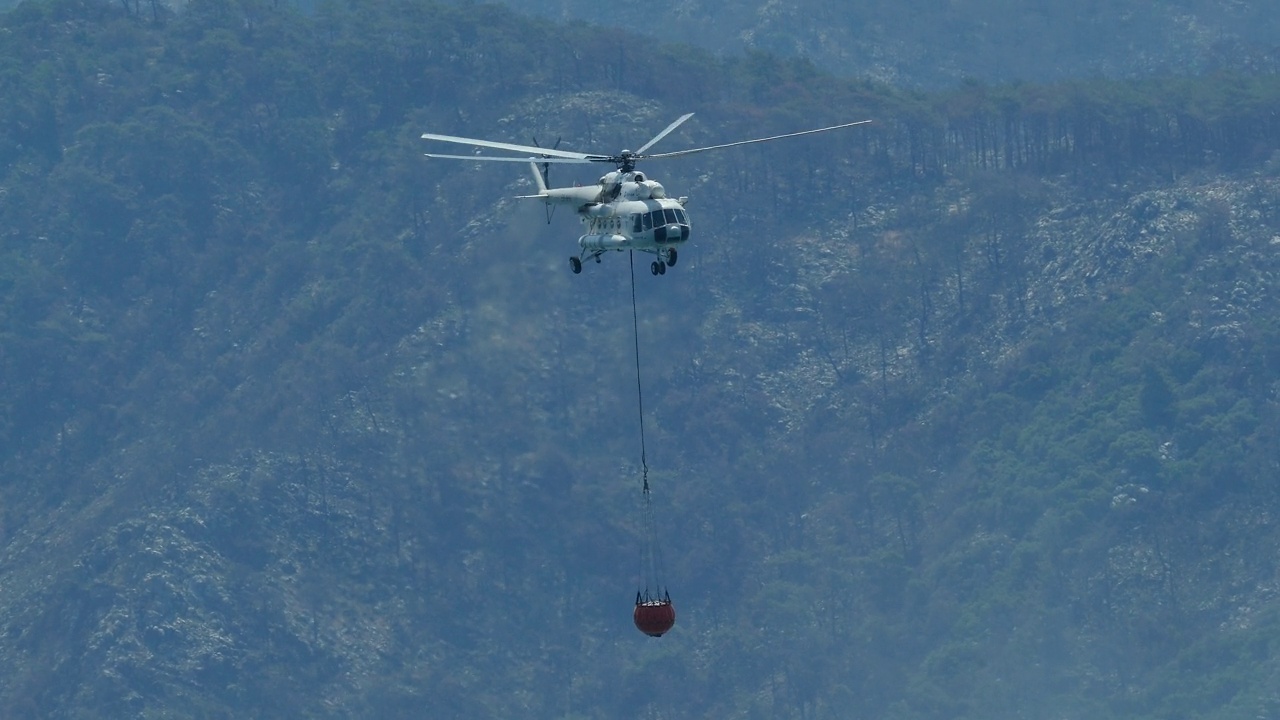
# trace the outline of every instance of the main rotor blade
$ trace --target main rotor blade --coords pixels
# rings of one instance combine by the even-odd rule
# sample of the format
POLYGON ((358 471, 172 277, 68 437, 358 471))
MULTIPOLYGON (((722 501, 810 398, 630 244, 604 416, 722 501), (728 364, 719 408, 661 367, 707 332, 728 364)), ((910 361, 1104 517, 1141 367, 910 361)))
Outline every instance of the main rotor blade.
POLYGON ((608 161, 608 157, 601 159, 595 157, 575 158, 551 157, 524 157, 480 155, 460 155, 424 153, 425 157, 473 161, 497 161, 531 163, 554 163, 583 164, 593 162, 608 161))
POLYGON ((665 137, 683 123, 693 116, 694 113, 689 113, 680 117, 648 142, 637 150, 635 152, 639 154, 644 152, 665 137))
MULTIPOLYGON (((446 142, 505 150, 516 152, 532 153, 536 156, 548 156, 581 160, 588 160, 594 158, 608 159, 608 156, 558 150, 553 148, 546 148, 454 136, 427 133, 422 135, 422 139, 446 142)), ((526 161, 525 157, 519 160, 526 161)))
POLYGON ((637 159, 650 159, 674 157, 713 150, 749 144, 765 142, 780 139, 823 132, 871 123, 871 120, 864 120, 821 128, 773 136, 685 150, 647 155, 637 159))

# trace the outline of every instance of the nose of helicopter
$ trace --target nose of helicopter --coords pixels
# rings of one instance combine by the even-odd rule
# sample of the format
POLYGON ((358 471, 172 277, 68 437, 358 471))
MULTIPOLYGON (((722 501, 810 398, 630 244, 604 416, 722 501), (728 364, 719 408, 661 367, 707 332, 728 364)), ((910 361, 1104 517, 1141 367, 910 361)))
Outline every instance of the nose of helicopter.
POLYGON ((688 239, 689 229, 688 225, 682 225, 673 223, 657 228, 655 232, 655 241, 661 244, 672 243, 682 243, 688 239))

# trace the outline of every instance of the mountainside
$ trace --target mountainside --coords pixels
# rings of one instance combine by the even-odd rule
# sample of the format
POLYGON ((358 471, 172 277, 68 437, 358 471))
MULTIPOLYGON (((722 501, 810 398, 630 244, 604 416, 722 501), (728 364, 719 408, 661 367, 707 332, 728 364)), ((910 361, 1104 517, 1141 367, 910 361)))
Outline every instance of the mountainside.
MULTIPOLYGON (((310 16, 270 3, 194 0, 179 14, 154 6, 43 0, 0 17, 0 701, 16 717, 299 717, 1254 718, 1280 715, 1280 492, 1274 482, 1280 450, 1280 164, 1279 77, 1247 70, 1133 82, 1096 80, 917 92, 821 74, 811 64, 760 54, 720 61, 683 47, 598 64, 618 43, 592 28, 529 20, 496 7, 412 2, 320 7, 310 16), (694 237, 668 274, 653 278, 642 255, 634 278, 647 445, 664 572, 680 615, 672 633, 651 641, 630 624, 644 535, 629 257, 616 253, 572 276, 575 219, 514 198, 533 187, 525 166, 424 160, 423 131, 604 153, 638 145, 688 110, 698 114, 654 149, 672 151, 871 117, 866 128, 652 163, 641 168, 690 202, 694 237)), ((594 182, 593 173, 553 166, 553 183, 594 182)))
POLYGON ((830 73, 935 88, 974 78, 984 81, 1045 81, 1094 76, 1123 77, 1204 72, 1218 68, 1249 66, 1276 70, 1280 10, 1273 4, 1253 1, 1189 0, 1054 3, 1025 0, 956 1, 945 3, 917 0, 888 3, 859 0, 722 0, 714 3, 695 0, 658 4, 592 2, 588 0, 504 0, 512 9, 564 22, 583 21, 601 26, 600 32, 610 34, 615 26, 647 37, 620 51, 629 57, 646 53, 657 43, 686 43, 716 53, 737 55, 754 50, 806 58, 830 73))

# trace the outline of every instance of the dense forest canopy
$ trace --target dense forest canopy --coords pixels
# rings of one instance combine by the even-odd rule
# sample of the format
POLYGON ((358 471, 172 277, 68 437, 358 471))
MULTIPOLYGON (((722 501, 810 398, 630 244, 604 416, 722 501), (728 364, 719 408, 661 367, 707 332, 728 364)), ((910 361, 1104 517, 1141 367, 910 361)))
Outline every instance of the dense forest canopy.
POLYGON ((785 3, 768 0, 679 0, 667 3, 604 3, 588 0, 499 0, 516 11, 567 22, 592 22, 610 35, 617 26, 647 36, 641 43, 627 46, 641 53, 654 42, 681 42, 728 57, 756 50, 809 60, 835 74, 878 79, 908 86, 946 87, 971 77, 989 82, 1050 81, 1088 77, 1134 78, 1163 74, 1189 75, 1229 68, 1277 69, 1276 38, 1280 33, 1280 10, 1274 4, 1249 0, 1167 0, 1156 2, 1125 0, 1061 3, 1038 0, 970 0, 941 3, 930 0, 791 0, 785 3))
MULTIPOLYGON (((320 2, 308 11, 259 0, 193 0, 177 11, 161 3, 29 0, 0 17, 0 697, 29 716, 556 717, 1269 717, 1279 712, 1276 493, 1280 172, 1277 76, 1254 65, 1198 74, 1006 84, 968 82, 928 92, 826 74, 810 61, 760 52, 724 57, 619 31, 527 19, 494 5, 320 2), (695 236, 678 269, 637 284, 653 484, 680 624, 660 642, 640 637, 628 621, 640 517, 628 262, 621 255, 572 277, 573 221, 511 199, 529 190, 528 172, 422 159, 424 130, 609 153, 642 141, 688 110, 698 115, 661 144, 673 150, 871 117, 871 127, 644 168, 691 202, 695 236)), ((556 167, 556 182, 592 182, 556 167)))

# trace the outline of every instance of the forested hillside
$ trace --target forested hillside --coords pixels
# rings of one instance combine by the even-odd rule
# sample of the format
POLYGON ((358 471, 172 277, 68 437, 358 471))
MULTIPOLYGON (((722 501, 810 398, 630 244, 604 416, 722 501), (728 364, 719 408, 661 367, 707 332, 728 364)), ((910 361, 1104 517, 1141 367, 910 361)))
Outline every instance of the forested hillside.
POLYGON ((846 76, 874 78, 908 86, 947 87, 966 79, 993 81, 1050 81, 1086 77, 1134 78, 1155 75, 1202 73, 1224 68, 1278 69, 1276 36, 1280 36, 1280 6, 1255 0, 1120 0, 1061 3, 1038 0, 900 0, 892 3, 873 0, 680 0, 664 3, 625 3, 588 0, 498 0, 514 10, 564 22, 594 22, 606 36, 617 26, 647 36, 643 42, 627 45, 621 54, 629 58, 646 54, 654 43, 685 42, 711 52, 733 56, 758 51, 808 59, 827 71, 846 76))
MULTIPOLYGON (((410 2, 321 4, 310 14, 255 0, 194 0, 176 13, 159 4, 37 0, 0 15, 0 703, 15 717, 192 717, 1270 718, 1280 715, 1279 338, 1276 285, 1280 272, 1280 77, 1245 66, 1199 75, 1007 85, 969 83, 931 93, 823 74, 810 63, 761 54, 725 59, 619 32, 530 20, 496 7, 410 2), (576 220, 513 197, 531 189, 526 167, 424 160, 423 131, 605 153, 636 146, 689 110, 698 114, 658 147, 669 151, 870 118, 870 127, 653 163, 642 168, 690 203, 694 237, 669 274, 636 276, 649 464, 666 577, 680 616, 672 633, 653 641, 631 627, 642 526, 629 258, 618 253, 571 275, 576 220)), ((555 166, 553 183, 595 181, 555 166)))

